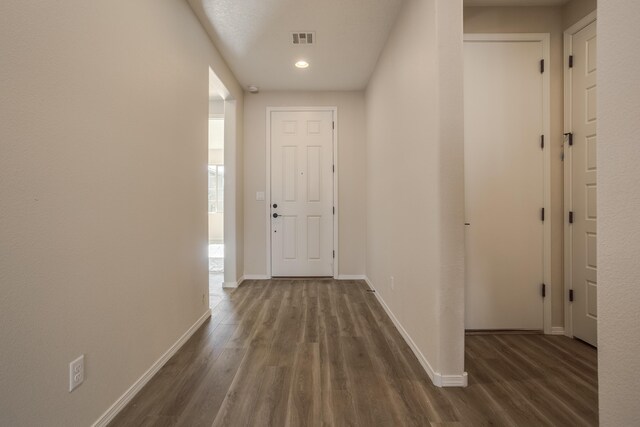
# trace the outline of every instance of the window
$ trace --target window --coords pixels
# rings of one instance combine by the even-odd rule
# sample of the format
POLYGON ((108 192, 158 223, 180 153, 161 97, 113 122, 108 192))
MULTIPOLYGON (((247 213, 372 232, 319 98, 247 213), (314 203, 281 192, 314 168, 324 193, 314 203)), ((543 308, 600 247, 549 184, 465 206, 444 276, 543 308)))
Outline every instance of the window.
POLYGON ((224 165, 208 165, 208 209, 209 213, 223 213, 224 209, 224 165))

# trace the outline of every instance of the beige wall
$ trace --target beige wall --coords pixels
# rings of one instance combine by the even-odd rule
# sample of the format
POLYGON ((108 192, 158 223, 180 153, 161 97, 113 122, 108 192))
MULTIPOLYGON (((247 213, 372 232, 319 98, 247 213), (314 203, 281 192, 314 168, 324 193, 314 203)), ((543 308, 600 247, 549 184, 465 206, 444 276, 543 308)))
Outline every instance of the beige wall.
POLYGON ((563 28, 566 29, 570 27, 586 16, 597 8, 597 0, 572 0, 563 7, 563 28))
POLYGON ((598 149, 597 155, 598 183, 598 356, 600 424, 605 427, 638 425, 640 418, 640 406, 638 402, 638 385, 640 381, 640 286, 640 227, 637 222, 640 208, 640 147, 638 139, 640 126, 640 50, 631 47, 640 42, 640 29, 637 20, 640 15, 640 2, 633 0, 600 0, 598 14, 598 149))
POLYGON ((207 310, 207 242, 206 183, 208 100, 208 69, 211 65, 241 104, 243 93, 184 0, 91 1, 4 0, 0 12, 0 123, 0 243, 0 358, 0 425, 86 426, 92 424, 112 404, 207 310), (72 393, 68 393, 68 362, 85 353, 86 381, 72 393))
POLYGON ((336 106, 338 110, 338 166, 339 186, 338 190, 339 214, 339 275, 363 275, 365 270, 365 185, 365 113, 363 92, 262 92, 258 94, 247 94, 245 100, 245 189, 245 275, 265 275, 267 262, 266 255, 266 238, 267 222, 265 201, 256 201, 256 192, 266 191, 266 108, 282 106, 336 106))
POLYGON ((367 119, 367 275, 381 297, 415 344, 422 357, 437 374, 460 376, 463 372, 464 338, 464 224, 462 61, 462 0, 407 0, 402 8, 367 88, 366 95, 367 119), (393 275, 395 283, 393 290, 389 282, 393 275))

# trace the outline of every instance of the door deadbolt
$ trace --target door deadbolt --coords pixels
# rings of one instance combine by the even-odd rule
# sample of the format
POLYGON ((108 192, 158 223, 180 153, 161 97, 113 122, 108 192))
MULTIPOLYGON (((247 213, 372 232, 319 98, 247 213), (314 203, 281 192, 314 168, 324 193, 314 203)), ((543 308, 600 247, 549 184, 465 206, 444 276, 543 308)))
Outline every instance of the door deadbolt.
POLYGON ((277 204, 273 204, 273 208, 277 208, 279 206, 277 204))

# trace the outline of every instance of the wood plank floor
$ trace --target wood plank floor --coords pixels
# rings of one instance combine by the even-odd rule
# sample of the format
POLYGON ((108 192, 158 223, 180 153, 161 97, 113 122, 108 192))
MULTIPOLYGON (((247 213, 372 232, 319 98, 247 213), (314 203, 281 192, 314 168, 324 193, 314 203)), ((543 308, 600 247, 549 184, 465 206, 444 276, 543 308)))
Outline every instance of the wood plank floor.
POLYGON ((598 425, 596 350, 578 341, 558 336, 530 335, 467 335, 465 366, 469 376, 468 388, 438 388, 434 386, 365 283, 361 281, 336 281, 328 280, 291 280, 247 281, 215 307, 212 316, 112 422, 111 426, 353 426, 536 425, 598 425))

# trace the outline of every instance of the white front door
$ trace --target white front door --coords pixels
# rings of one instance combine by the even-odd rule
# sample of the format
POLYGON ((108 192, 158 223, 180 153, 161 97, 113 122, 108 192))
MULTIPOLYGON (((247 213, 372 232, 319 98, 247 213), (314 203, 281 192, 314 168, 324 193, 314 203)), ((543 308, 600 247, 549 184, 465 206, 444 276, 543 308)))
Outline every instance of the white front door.
POLYGON ((596 248, 597 236, 596 143, 597 139, 596 124, 596 58, 597 52, 596 21, 573 35, 572 45, 573 65, 571 72, 571 115, 572 145, 568 145, 566 165, 569 169, 569 222, 570 248, 569 287, 573 292, 572 313, 573 335, 595 346, 597 342, 597 257, 596 248))
POLYGON ((465 329, 508 329, 543 330, 543 299, 541 291, 544 276, 543 251, 544 226, 541 216, 544 205, 544 155, 540 145, 543 132, 543 79, 540 70, 540 61, 543 57, 543 41, 465 41, 464 49, 465 59, 464 86, 465 110, 465 200, 466 206, 465 235, 466 258, 465 329))
POLYGON ((271 111, 271 157, 271 258, 272 276, 333 276, 333 178, 333 111, 271 111))

